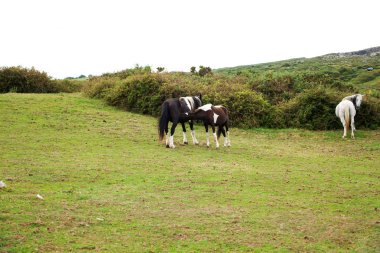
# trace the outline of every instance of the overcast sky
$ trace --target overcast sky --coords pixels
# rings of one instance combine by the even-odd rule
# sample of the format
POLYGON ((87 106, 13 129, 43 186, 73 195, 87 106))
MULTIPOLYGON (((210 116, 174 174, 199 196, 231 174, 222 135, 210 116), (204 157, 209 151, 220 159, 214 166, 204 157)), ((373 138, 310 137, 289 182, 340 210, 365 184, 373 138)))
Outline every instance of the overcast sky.
POLYGON ((213 68, 228 67, 268 62, 300 57, 312 57, 329 53, 353 51, 380 45, 379 19, 380 1, 324 0, 152 0, 91 0, 0 0, 0 66, 21 66, 45 71, 54 78, 83 75, 95 75, 132 68, 137 64, 144 66, 164 67, 169 71, 189 71, 191 66, 205 65, 213 68))

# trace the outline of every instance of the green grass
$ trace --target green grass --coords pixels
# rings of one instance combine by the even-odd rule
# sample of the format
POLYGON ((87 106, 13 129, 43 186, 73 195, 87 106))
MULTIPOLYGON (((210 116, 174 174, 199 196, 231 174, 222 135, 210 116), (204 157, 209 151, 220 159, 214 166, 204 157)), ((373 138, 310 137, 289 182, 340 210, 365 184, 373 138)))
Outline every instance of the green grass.
POLYGON ((0 252, 256 252, 380 252, 380 131, 363 131, 357 126, 357 140, 341 140, 342 131, 316 132, 290 129, 280 130, 256 129, 251 130, 231 129, 232 148, 206 148, 203 127, 196 126, 200 146, 180 144, 182 133, 178 127, 175 137, 177 148, 173 150, 158 142, 155 118, 125 112, 106 106, 101 101, 84 98, 78 94, 33 95, 29 94, 2 94, 0 98, 0 177, 8 186, 0 190, 0 252), (43 195, 44 200, 36 199, 37 194, 43 195))
POLYGON ((299 74, 311 75, 312 74, 321 74, 332 77, 334 81, 340 81, 345 84, 350 84, 361 92, 379 98, 380 96, 380 55, 372 56, 365 55, 367 56, 350 56, 340 57, 322 56, 310 58, 300 58, 281 61, 250 65, 216 69, 215 72, 233 75, 245 73, 246 74, 255 77, 268 73, 294 75, 299 74), (367 71, 367 67, 373 67, 374 71, 367 71))

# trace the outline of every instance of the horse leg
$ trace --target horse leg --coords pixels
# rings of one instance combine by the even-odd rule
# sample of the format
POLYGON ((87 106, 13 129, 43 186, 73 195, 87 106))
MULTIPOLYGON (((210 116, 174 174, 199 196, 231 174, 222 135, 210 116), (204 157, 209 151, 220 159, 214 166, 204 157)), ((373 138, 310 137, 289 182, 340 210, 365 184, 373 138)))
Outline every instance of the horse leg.
POLYGON ((210 145, 209 138, 208 125, 205 121, 204 123, 206 134, 206 144, 208 148, 210 145))
POLYGON ((354 118, 352 115, 351 120, 351 138, 354 139, 355 139, 354 132, 355 130, 356 132, 356 129, 354 123, 354 118))
POLYGON ((216 144, 216 148, 219 148, 219 144, 216 132, 215 131, 215 125, 213 124, 211 124, 212 129, 214 138, 216 144))
POLYGON ((169 143, 168 130, 168 126, 169 122, 167 122, 167 123, 164 130, 165 131, 166 141, 166 147, 169 148, 169 143))
POLYGON ((221 133, 223 134, 224 140, 224 147, 226 147, 228 143, 228 138, 227 140, 226 132, 224 128, 224 124, 222 127, 221 125, 221 133))
POLYGON ((193 142, 194 145, 198 145, 199 143, 197 139, 196 140, 195 132, 193 128, 193 121, 189 121, 189 123, 191 131, 191 135, 193 142))
POLYGON ((346 126, 346 122, 343 114, 341 117, 340 115, 341 124, 342 122, 343 127, 344 131, 343 129, 343 134, 342 138, 345 138, 346 136, 346 130, 347 132, 346 126))
POLYGON ((229 134, 228 122, 225 124, 226 132, 227 146, 230 147, 231 145, 230 141, 229 134))
POLYGON ((171 148, 175 148, 174 141, 174 135, 175 129, 178 123, 178 120, 176 119, 172 121, 174 122, 173 123, 171 129, 169 140, 169 147, 171 148))
POLYGON ((181 122, 183 133, 183 144, 188 144, 188 143, 186 135, 186 130, 185 123, 183 122, 181 122))

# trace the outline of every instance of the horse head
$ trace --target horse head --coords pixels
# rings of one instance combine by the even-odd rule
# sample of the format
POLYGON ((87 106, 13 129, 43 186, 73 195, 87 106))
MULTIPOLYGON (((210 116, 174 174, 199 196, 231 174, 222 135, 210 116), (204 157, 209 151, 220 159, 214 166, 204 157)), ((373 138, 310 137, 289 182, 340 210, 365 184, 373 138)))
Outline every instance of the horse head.
POLYGON ((358 94, 357 93, 354 104, 355 105, 357 109, 359 109, 363 99, 364 95, 358 94))
POLYGON ((348 96, 344 98, 343 99, 343 100, 347 100, 351 101, 354 105, 356 109, 359 109, 363 99, 364 95, 360 94, 356 94, 354 95, 348 96))

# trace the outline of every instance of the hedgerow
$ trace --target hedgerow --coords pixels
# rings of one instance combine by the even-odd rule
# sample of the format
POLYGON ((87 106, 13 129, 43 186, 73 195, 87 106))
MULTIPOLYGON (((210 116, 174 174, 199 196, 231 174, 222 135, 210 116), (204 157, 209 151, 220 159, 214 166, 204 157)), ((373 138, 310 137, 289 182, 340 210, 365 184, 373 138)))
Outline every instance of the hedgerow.
MULTIPOLYGON (((217 74, 201 76, 188 73, 152 73, 143 67, 135 71, 131 70, 120 73, 107 74, 100 77, 92 78, 83 88, 84 93, 89 96, 103 99, 109 104, 127 110, 155 116, 159 115, 161 105, 166 98, 202 94, 203 103, 222 104, 228 108, 232 125, 245 128, 260 127, 279 128, 288 127, 303 128, 315 130, 324 130, 341 128, 340 121, 335 115, 335 107, 343 97, 357 92, 352 86, 346 85, 326 74, 313 73, 306 71, 302 73, 293 73, 287 72, 272 74, 268 72, 261 75, 253 74, 229 76, 221 74, 217 74)), ((380 113, 378 100, 374 98, 366 98, 355 119, 359 127, 375 128, 380 125, 380 113)))
POLYGON ((14 92, 21 93, 47 93, 70 92, 79 92, 82 88, 83 81, 71 80, 53 80, 48 76, 46 72, 40 71, 33 68, 29 69, 19 66, 15 67, 0 67, 0 93, 14 92))

